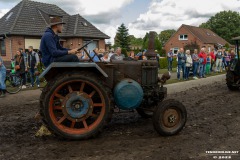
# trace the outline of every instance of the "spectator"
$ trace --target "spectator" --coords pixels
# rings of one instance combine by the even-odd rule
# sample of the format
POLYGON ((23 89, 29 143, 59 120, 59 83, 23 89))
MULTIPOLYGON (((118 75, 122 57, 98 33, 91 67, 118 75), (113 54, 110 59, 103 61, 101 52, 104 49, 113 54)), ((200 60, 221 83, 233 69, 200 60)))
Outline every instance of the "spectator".
POLYGON ((193 79, 198 79, 196 75, 197 75, 197 72, 199 67, 199 63, 198 50, 196 49, 194 49, 194 53, 192 54, 193 66, 193 79))
POLYGON ((26 78, 25 74, 26 75, 25 73, 27 72, 27 65, 26 60, 20 51, 19 49, 17 52, 17 53, 15 61, 15 64, 16 74, 21 76, 22 80, 23 80, 22 85, 23 83, 22 89, 25 89, 26 87, 26 78), (19 66, 18 68, 16 67, 19 66))
POLYGON ((215 71, 218 72, 222 72, 222 64, 223 54, 222 49, 219 49, 216 55, 216 67, 215 71))
POLYGON ((80 52, 76 54, 79 60, 82 60, 83 58, 83 51, 81 50, 80 52))
MULTIPOLYGON (((24 57, 24 58, 27 63, 27 54, 28 53, 24 52, 23 48, 19 48, 19 50, 24 57)), ((25 77, 27 81, 27 74, 25 74, 25 77)))
POLYGON ((108 54, 109 60, 111 57, 114 53, 114 48, 111 48, 110 51, 110 53, 108 54))
POLYGON ((225 65, 227 68, 230 64, 231 55, 230 54, 227 50, 226 52, 225 61, 225 65))
POLYGON ((211 59, 211 64, 210 71, 213 72, 213 68, 215 63, 215 57, 214 50, 215 52, 214 48, 212 48, 210 53, 211 59))
POLYGON ((145 49, 143 50, 141 51, 143 52, 138 53, 137 55, 138 57, 139 55, 138 60, 146 60, 145 54, 147 50, 145 49))
POLYGON ((206 69, 206 73, 207 75, 210 74, 211 64, 211 56, 209 52, 207 55, 206 69))
POLYGON ((103 53, 106 51, 103 49, 99 49, 98 56, 100 60, 103 56, 103 53))
POLYGON ((101 59, 102 62, 110 62, 109 53, 108 52, 104 52, 103 55, 103 57, 101 59))
POLYGON ((19 48, 19 49, 21 53, 24 57, 26 60, 27 58, 27 52, 26 54, 22 48, 19 48))
POLYGON ((183 48, 180 48, 180 50, 177 56, 178 58, 178 66, 177 77, 179 81, 180 79, 180 73, 182 69, 182 74, 183 80, 186 80, 185 74, 186 68, 186 54, 184 52, 183 48))
POLYGON ((171 48, 167 55, 168 63, 168 71, 172 71, 172 67, 173 57, 173 53, 171 48))
POLYGON ((52 17, 54 18, 50 18, 50 27, 47 28, 44 34, 41 39, 40 48, 40 50, 42 54, 42 60, 45 67, 47 67, 53 62, 79 62, 79 60, 76 54, 78 52, 78 48, 70 50, 62 47, 60 43, 59 42, 60 38, 57 34, 62 33, 63 28, 63 24, 65 24, 60 17, 52 17))
POLYGON ((6 75, 6 67, 4 65, 3 60, 0 54, 0 98, 5 97, 6 93, 6 87, 5 83, 6 75))
POLYGON ((113 60, 124 60, 122 59, 126 57, 121 53, 121 49, 119 46, 116 50, 116 53, 115 54, 111 56, 110 60, 112 61, 113 60))
POLYGON ((222 64, 222 69, 225 70, 226 60, 227 52, 226 54, 226 49, 224 48, 222 49, 223 53, 222 64))
POLYGON ((95 62, 99 62, 100 60, 99 56, 100 52, 99 54, 99 50, 100 49, 96 48, 90 53, 90 56, 93 60, 95 62))
POLYGON ((205 51, 205 50, 204 46, 201 50, 201 52, 199 54, 199 77, 202 78, 206 78, 205 75, 206 65, 207 59, 207 55, 205 51))
POLYGON ((185 77, 187 81, 189 78, 189 73, 191 67, 192 69, 192 65, 193 63, 192 58, 190 52, 190 50, 186 50, 186 73, 185 77))
POLYGON ((34 74, 38 72, 38 68, 37 67, 39 63, 39 58, 38 54, 34 51, 33 52, 33 47, 31 46, 30 45, 28 49, 29 53, 29 54, 27 58, 28 66, 31 79, 31 86, 34 87, 34 76, 35 76, 38 89, 40 86, 40 84, 38 75, 36 75, 34 74))
POLYGON ((130 51, 129 57, 128 58, 132 60, 136 59, 135 58, 135 54, 134 51, 130 51))
POLYGON ((85 53, 85 50, 88 51, 87 50, 87 46, 85 49, 84 51, 84 49, 80 51, 77 55, 79 58, 80 56, 80 59, 84 61, 85 60, 89 60, 89 55, 88 57, 87 53, 85 53))

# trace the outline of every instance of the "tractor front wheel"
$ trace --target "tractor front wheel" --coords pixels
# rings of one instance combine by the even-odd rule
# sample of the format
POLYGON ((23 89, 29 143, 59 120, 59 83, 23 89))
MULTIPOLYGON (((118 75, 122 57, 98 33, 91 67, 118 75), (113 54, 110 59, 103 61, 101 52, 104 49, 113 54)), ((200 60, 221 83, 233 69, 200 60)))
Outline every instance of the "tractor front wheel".
POLYGON ((160 135, 165 136, 170 136, 174 135, 178 133, 182 130, 185 125, 187 118, 187 112, 184 105, 178 101, 171 99, 167 100, 165 100, 159 103, 155 110, 153 117, 153 124, 155 129, 160 135))
POLYGON ((47 127, 54 133, 59 136, 67 139, 78 140, 87 139, 95 136, 99 134, 102 130, 104 126, 109 119, 111 113, 110 110, 111 105, 110 98, 108 94, 107 90, 101 83, 101 82, 96 75, 83 72, 76 75, 66 74, 60 77, 56 81, 51 87, 44 97, 42 108, 43 106, 43 118, 45 123, 47 123, 47 127))

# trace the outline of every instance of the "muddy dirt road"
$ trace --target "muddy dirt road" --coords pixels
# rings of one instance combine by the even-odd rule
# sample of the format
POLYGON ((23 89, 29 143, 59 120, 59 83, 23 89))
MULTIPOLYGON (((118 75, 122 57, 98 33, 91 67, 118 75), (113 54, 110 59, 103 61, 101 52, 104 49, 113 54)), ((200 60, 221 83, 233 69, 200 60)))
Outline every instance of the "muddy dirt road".
MULTIPOLYGON (((132 113, 123 113, 115 114, 110 124, 98 138, 84 141, 68 141, 60 140, 52 136, 39 138, 34 136, 40 125, 33 118, 38 110, 38 100, 40 91, 23 91, 16 95, 10 95, 4 99, 0 99, 0 160, 11 159, 53 159, 66 160, 71 159, 75 160, 96 159, 112 160, 131 159, 137 160, 144 159, 181 159, 185 160, 190 159, 198 160, 213 159, 214 155, 206 154, 206 151, 240 151, 240 91, 232 92, 228 90, 223 82, 219 82, 209 86, 196 87, 180 93, 171 94, 168 98, 175 98, 185 104, 188 112, 188 119, 185 127, 180 134, 170 137, 162 137, 157 134, 153 128, 151 119, 146 120, 140 117, 136 112, 132 113)), ((240 159, 240 153, 237 155, 232 155, 230 159, 240 159)), ((220 154, 217 154, 217 158, 219 158, 220 154)))

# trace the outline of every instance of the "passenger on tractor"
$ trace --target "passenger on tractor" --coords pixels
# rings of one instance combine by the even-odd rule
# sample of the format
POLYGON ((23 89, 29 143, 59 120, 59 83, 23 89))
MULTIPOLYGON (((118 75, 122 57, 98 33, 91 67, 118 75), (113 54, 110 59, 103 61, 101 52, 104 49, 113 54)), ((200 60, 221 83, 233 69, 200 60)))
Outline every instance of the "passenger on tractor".
POLYGON ((61 17, 53 17, 51 18, 50 19, 50 27, 47 28, 44 34, 41 39, 40 48, 41 53, 42 51, 42 61, 45 67, 47 67, 53 62, 79 62, 79 60, 76 54, 78 52, 78 48, 72 49, 72 50, 65 48, 63 48, 59 41, 60 39, 58 35, 58 33, 62 33, 63 27, 64 22, 63 22, 61 17))

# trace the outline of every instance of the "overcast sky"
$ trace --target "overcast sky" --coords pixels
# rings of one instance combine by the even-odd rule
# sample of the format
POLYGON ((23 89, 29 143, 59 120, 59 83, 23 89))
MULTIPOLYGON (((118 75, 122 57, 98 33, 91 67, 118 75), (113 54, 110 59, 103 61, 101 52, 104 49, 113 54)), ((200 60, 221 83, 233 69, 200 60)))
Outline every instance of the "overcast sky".
MULTIPOLYGON (((70 14, 77 14, 77 13, 81 15, 92 23, 98 28, 112 38, 108 41, 112 42, 115 35, 118 26, 123 22, 129 29, 129 33, 137 37, 143 37, 145 33, 151 31, 155 31, 159 32, 166 29, 176 29, 183 24, 193 25, 197 26, 203 22, 206 22, 210 17, 218 12, 225 10, 231 10, 240 12, 240 0, 33 0, 46 3, 56 4, 70 14)), ((21 0, 0 0, 0 17, 1 17, 17 4, 21 0)))

